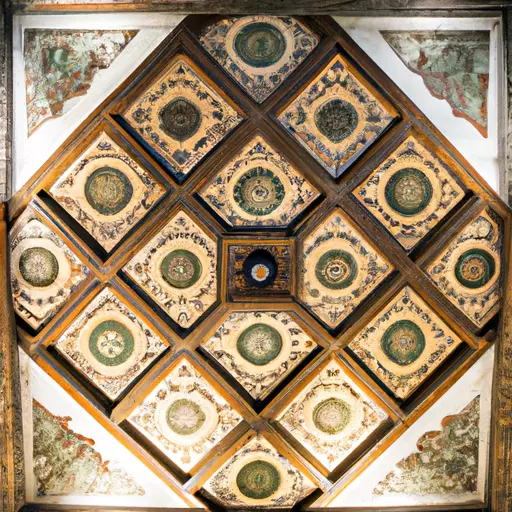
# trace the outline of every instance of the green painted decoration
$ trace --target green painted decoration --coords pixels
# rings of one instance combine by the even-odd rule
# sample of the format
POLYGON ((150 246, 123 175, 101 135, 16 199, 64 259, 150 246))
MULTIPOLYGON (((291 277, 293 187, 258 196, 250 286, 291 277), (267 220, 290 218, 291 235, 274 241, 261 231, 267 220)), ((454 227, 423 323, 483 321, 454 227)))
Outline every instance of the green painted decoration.
POLYGON ((328 251, 320 257, 315 267, 315 274, 319 282, 327 288, 336 290, 346 288, 351 285, 357 276, 358 272, 357 262, 351 254, 343 250, 334 249, 328 251))
POLYGON ((238 488, 243 495, 251 499, 266 499, 273 495, 279 488, 281 481, 280 475, 277 469, 269 462, 261 460, 256 460, 244 465, 237 474, 236 481, 238 488))
POLYGON ((344 401, 335 397, 331 397, 317 404, 313 410, 313 423, 322 432, 332 435, 337 434, 343 430, 349 423, 351 416, 351 407, 344 401))
POLYGON ((385 198, 390 207, 401 215, 408 216, 412 216, 416 215, 425 209, 431 201, 433 193, 432 185, 429 179, 422 171, 412 168, 405 168, 396 172, 389 180, 386 185, 384 192, 385 198))
POLYGON ((102 322, 94 328, 89 337, 89 349, 94 358, 102 364, 106 366, 117 366, 126 362, 132 354, 134 350, 134 339, 132 334, 128 328, 120 322, 113 320, 107 320, 102 322))
POLYGON ((475 248, 465 251, 458 259, 455 265, 455 275, 458 281, 465 287, 473 289, 479 288, 485 286, 495 274, 496 266, 494 258, 490 253, 482 249, 475 248))
POLYGON ((348 137, 356 129, 358 122, 358 115, 356 109, 349 103, 339 98, 334 98, 323 103, 314 113, 314 122, 319 131, 333 143, 339 143, 348 137))
POLYGON ((280 333, 274 328, 266 324, 258 323, 252 325, 244 330, 237 339, 237 350, 244 359, 257 366, 264 366, 276 358, 281 351, 283 343, 280 333))
POLYGON ((188 399, 179 399, 171 403, 167 411, 167 424, 171 430, 180 435, 192 435, 200 429, 206 420, 205 414, 197 403, 188 399))
POLYGON ((201 112, 197 106, 189 100, 183 97, 177 97, 172 100, 161 109, 158 114, 162 130, 169 136, 175 140, 181 142, 185 141, 197 133, 201 125, 202 120, 202 116, 201 112))
POLYGON ((425 337, 420 327, 410 320, 399 320, 386 329, 381 340, 381 348, 388 358, 395 363, 401 366, 407 366, 417 360, 421 355, 425 348, 425 337))
POLYGON ((58 276, 59 270, 58 260, 50 250, 42 247, 32 247, 24 250, 19 259, 19 270, 24 280, 32 286, 37 287, 46 287, 52 284, 58 276))
POLYGON ((202 270, 202 266, 198 257, 190 251, 182 249, 178 249, 171 252, 163 258, 160 268, 163 279, 172 287, 182 289, 188 288, 195 284, 200 278, 202 270))

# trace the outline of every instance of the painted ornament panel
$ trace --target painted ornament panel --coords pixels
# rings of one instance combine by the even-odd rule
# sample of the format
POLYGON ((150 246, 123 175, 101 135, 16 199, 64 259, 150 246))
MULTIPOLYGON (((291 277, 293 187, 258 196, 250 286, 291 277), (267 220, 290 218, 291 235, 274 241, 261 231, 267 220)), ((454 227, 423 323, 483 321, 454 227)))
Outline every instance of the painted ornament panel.
POLYGON ((150 173, 142 168, 117 144, 106 133, 102 133, 56 182, 50 189, 50 193, 54 198, 107 252, 111 251, 138 222, 145 217, 152 207, 165 193, 165 188, 155 180, 150 173))
POLYGON ((257 136, 241 150, 199 194, 231 227, 286 227, 319 196, 318 190, 307 181, 288 161, 280 152, 273 149, 261 136, 257 136))
POLYGON ((317 345, 286 312, 262 311, 260 312, 237 312, 230 314, 210 339, 202 343, 202 347, 222 365, 244 388, 254 399, 263 400, 292 369, 296 367, 317 345))
POLYGON ((412 289, 405 287, 355 338, 348 346, 378 379, 384 383, 399 399, 406 399, 416 390, 455 349, 461 342, 460 338, 436 315, 412 289))
POLYGON ((303 499, 315 489, 315 485, 283 456, 263 437, 255 437, 244 446, 205 483, 204 488, 216 501, 226 507, 263 509, 266 508, 290 508, 303 499))
POLYGON ((112 400, 117 399, 122 392, 166 349, 167 345, 108 289, 104 289, 86 308, 55 343, 56 349, 81 373, 112 400))
POLYGON ((241 122, 242 118, 214 86, 210 85, 199 69, 188 58, 178 56, 170 64, 166 73, 151 84, 131 105, 123 115, 128 123, 148 145, 170 164, 176 177, 181 180, 223 139, 241 122))
POLYGON ((182 359, 170 373, 165 377, 130 415, 127 420, 178 466, 186 472, 193 467, 242 420, 241 416, 218 394, 199 371, 187 359, 182 359))
POLYGON ((62 307, 69 299, 78 285, 88 277, 89 271, 74 254, 60 237, 49 227, 43 223, 35 213, 29 208, 18 220, 10 233, 11 243, 11 284, 15 311, 30 327, 37 330, 49 321, 62 307))
POLYGON ((279 122, 334 178, 340 176, 347 166, 365 151, 391 123, 396 116, 395 112, 384 104, 378 93, 373 92, 350 71, 342 58, 338 55, 321 72, 278 116, 279 122))
POLYGON ((476 325, 480 327, 493 317, 500 307, 500 284, 503 235, 502 221, 490 208, 480 214, 452 240, 445 250, 430 264, 426 268, 426 273, 451 302, 461 311, 476 325))
POLYGON ((185 211, 179 211, 166 225, 122 270, 134 281, 182 328, 189 328, 217 300, 217 249, 216 240, 205 233, 185 211))
POLYGON ((386 228, 406 250, 410 250, 454 208, 464 196, 464 191, 444 163, 429 152, 411 135, 392 155, 376 169, 364 183, 354 190, 353 194, 386 228))
POLYGON ((392 272, 392 266, 362 235, 340 210, 336 210, 322 222, 318 228, 306 237, 303 244, 301 272, 301 281, 299 287, 299 298, 307 308, 331 328, 335 328, 392 272))
POLYGON ((200 39, 203 46, 233 79, 258 103, 265 101, 308 56, 318 44, 320 38, 313 33, 303 24, 294 18, 287 17, 251 16, 239 18, 228 18, 206 28, 200 39))
POLYGON ((344 372, 340 364, 332 360, 294 399, 278 418, 279 423, 328 469, 332 471, 372 433, 380 426, 387 416, 344 372))

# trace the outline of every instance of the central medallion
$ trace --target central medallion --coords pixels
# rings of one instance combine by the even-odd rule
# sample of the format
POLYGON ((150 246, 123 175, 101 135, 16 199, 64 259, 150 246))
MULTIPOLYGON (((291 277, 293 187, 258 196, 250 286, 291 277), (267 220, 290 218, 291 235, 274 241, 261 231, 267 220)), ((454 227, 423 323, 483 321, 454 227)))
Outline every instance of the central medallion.
POLYGON ((357 263, 354 257, 349 253, 343 250, 334 249, 328 251, 320 257, 315 267, 315 274, 319 282, 327 288, 337 290, 349 287, 353 282, 357 276, 358 270, 357 263))
POLYGON ((169 428, 174 432, 180 435, 191 435, 197 432, 202 426, 206 419, 206 415, 197 403, 188 399, 178 399, 170 404, 167 410, 166 417, 169 428))
POLYGON ((114 320, 108 320, 102 322, 94 328, 89 337, 89 349, 94 358, 103 365, 108 366, 117 366, 126 362, 130 357, 134 350, 134 339, 131 332, 126 326, 119 322, 114 320))
POLYGON ((175 140, 181 142, 185 141, 197 133, 200 127, 202 119, 202 115, 200 110, 194 103, 183 97, 177 97, 165 105, 158 113, 160 122, 161 129, 169 136, 175 140))
POLYGON ((349 103, 339 98, 335 98, 327 101, 318 108, 314 114, 314 122, 319 131, 333 143, 338 143, 349 137, 352 132, 356 129, 358 122, 358 115, 356 109, 349 103))
POLYGON ((386 329, 381 340, 381 348, 388 358, 393 362, 401 366, 407 366, 417 360, 421 355, 425 348, 425 337, 420 327, 410 320, 399 320, 386 329))
POLYGON ((101 214, 107 216, 114 215, 120 212, 127 206, 131 199, 133 194, 133 188, 131 183, 125 174, 117 169, 109 167, 103 167, 94 171, 87 179, 85 185, 85 197, 92 208, 101 214))
POLYGON ((406 168, 398 171, 390 178, 386 185, 384 192, 385 198, 390 207, 401 215, 408 216, 412 216, 418 214, 426 208, 432 199, 433 191, 432 184, 424 173, 418 169, 410 168, 406 168))
POLYGON ((271 66, 279 61, 286 51, 286 42, 285 38, 279 29, 270 23, 262 22, 253 22, 243 27, 236 35, 234 39, 234 49, 238 56, 248 65, 257 68, 263 68, 271 66))
POLYGON ((24 250, 20 256, 19 261, 19 270, 24 280, 32 286, 37 287, 46 287, 51 285, 57 279, 59 272, 59 266, 58 261, 54 254, 48 249, 41 247, 32 247, 24 250))
POLYGON ((455 275, 458 281, 464 286, 468 288, 475 289, 484 286, 490 281, 494 274, 496 269, 495 261, 492 255, 487 251, 480 249, 470 249, 461 254, 455 265, 455 275))
POLYGON ((244 173, 238 180, 234 186, 233 190, 234 198, 239 207, 251 215, 260 216, 268 215, 277 208, 283 201, 285 194, 285 190, 283 185, 279 178, 271 171, 262 167, 256 167, 244 173))
POLYGON ((344 401, 335 397, 331 397, 319 403, 314 407, 313 414, 313 423, 318 429, 324 433, 332 435, 337 434, 343 430, 349 423, 351 415, 351 410, 349 405, 344 401))
POLYGON ((188 288, 195 284, 200 278, 202 270, 202 266, 198 257, 190 251, 182 249, 178 249, 167 254, 162 261, 160 267, 161 274, 166 283, 175 288, 183 289, 188 288))
POLYGON ((243 263, 243 271, 248 281, 252 286, 263 287, 270 286, 275 281, 278 270, 278 266, 275 258, 271 253, 263 249, 257 249, 247 256, 243 263))
POLYGON ((266 324, 259 323, 252 325, 244 330, 237 339, 237 350, 242 357, 249 362, 257 366, 264 366, 276 358, 281 351, 283 343, 281 335, 276 329, 271 326, 266 324))
POLYGON ((243 466, 238 473, 236 477, 236 483, 238 488, 243 495, 249 498, 258 500, 268 498, 278 490, 281 482, 279 471, 269 462, 262 460, 255 460, 243 466))

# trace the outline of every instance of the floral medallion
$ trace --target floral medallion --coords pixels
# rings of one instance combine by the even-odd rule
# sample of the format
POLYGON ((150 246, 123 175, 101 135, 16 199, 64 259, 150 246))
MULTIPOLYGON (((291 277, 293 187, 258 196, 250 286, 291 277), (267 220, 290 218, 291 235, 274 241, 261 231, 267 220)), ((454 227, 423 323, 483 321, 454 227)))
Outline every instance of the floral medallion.
POLYGON ((264 311, 259 312, 237 312, 230 314, 210 339, 202 343, 202 347, 228 371, 246 390, 255 399, 263 400, 293 368, 297 366, 317 345, 293 320, 288 314, 283 312, 264 311))
POLYGON ((297 68, 318 44, 319 38, 298 20, 288 17, 251 16, 247 17, 225 19, 206 28, 200 39, 205 48, 236 81, 256 102, 261 103, 271 95, 281 84, 287 76, 297 68))
POLYGON ((211 84, 197 67, 186 56, 176 56, 166 69, 166 73, 158 78, 143 92, 136 98, 123 115, 127 122, 152 150, 156 151, 171 167, 174 175, 181 180, 223 139, 241 122, 242 118, 218 89, 211 84))
POLYGON ((410 250, 451 211, 464 196, 464 191, 450 170, 442 161, 435 157, 411 135, 371 174, 367 180, 354 190, 353 194, 361 203, 396 239, 406 250, 410 250))
POLYGON ((391 300, 381 312, 372 319, 365 329, 360 332, 348 346, 369 370, 400 399, 404 400, 414 392, 456 348, 462 342, 458 337, 426 304, 412 289, 406 287, 391 300))
POLYGON ((165 377, 161 380, 128 417, 128 421, 144 436, 159 449, 174 463, 186 472, 196 465, 200 460, 242 420, 241 416, 217 393, 200 372, 187 359, 182 358, 165 377))
POLYGON ((352 72, 339 54, 320 73, 313 81, 279 113, 278 120, 287 131, 334 177, 340 176, 345 169, 349 165, 369 147, 391 123, 397 115, 381 96, 352 72))
POLYGON ((167 224, 122 270, 146 293, 182 328, 187 328, 200 318, 217 299, 217 251, 216 240, 205 233, 185 211, 179 211, 167 224))
POLYGON ((362 235, 338 208, 323 221, 318 228, 306 237, 303 244, 301 279, 299 287, 299 297, 303 304, 331 328, 336 328, 392 271, 391 265, 362 235))

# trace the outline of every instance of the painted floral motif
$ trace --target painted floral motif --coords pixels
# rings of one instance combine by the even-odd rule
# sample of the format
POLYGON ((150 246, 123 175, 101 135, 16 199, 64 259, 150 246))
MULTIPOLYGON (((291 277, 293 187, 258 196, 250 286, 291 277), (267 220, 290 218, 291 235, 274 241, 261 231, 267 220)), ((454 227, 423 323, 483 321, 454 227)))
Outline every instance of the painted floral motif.
POLYGON ((263 400, 292 369, 296 367, 316 346, 315 342, 306 334, 288 314, 283 312, 264 311, 259 312, 236 312, 229 315, 216 332, 209 340, 203 342, 202 347, 212 355, 247 391, 255 399, 263 400))
POLYGON ((108 289, 104 289, 86 308, 55 343, 55 347, 72 365, 110 398, 114 401, 168 346, 108 289))
POLYGON ((451 302, 460 310, 475 324, 480 327, 493 317, 499 308, 501 293, 500 277, 501 273, 501 258, 503 240, 502 221, 490 208, 480 214, 454 238, 443 252, 431 263, 425 269, 426 273, 451 302))
POLYGON ((10 233, 11 241, 11 282, 15 312, 31 327, 37 330, 49 321, 62 307, 69 299, 77 286, 87 278, 89 271, 80 261, 63 241, 51 228, 44 224, 31 208, 28 208, 18 220, 10 233))
POLYGON ((168 375, 163 378, 129 417, 127 420, 178 466, 186 472, 193 467, 242 420, 241 416, 221 397, 190 362, 182 358, 168 375))
POLYGON ((338 54, 314 80, 279 113, 278 118, 285 129, 318 160, 321 165, 334 177, 338 177, 364 150, 368 148, 391 123, 396 116, 395 112, 376 91, 372 91, 369 86, 364 84, 349 68, 338 54))
POLYGON ((179 211, 167 224, 122 270, 142 288, 180 327, 187 328, 195 323, 217 299, 217 252, 216 239, 209 236, 183 211, 179 211))
POLYGON ((336 210, 322 222, 319 227, 305 238, 301 260, 301 281, 299 287, 299 297, 303 304, 331 328, 336 328, 392 271, 391 265, 362 235, 340 210, 336 210))
POLYGON ((83 227, 90 233, 107 252, 111 251, 122 239, 151 209, 166 191, 148 172, 143 169, 105 133, 102 133, 57 181, 50 189, 50 193, 59 204, 83 227))
POLYGON ((67 101, 86 94, 99 70, 108 68, 138 32, 138 30, 79 30, 25 29, 24 34, 24 47, 25 75, 27 98, 27 123, 29 136, 46 120, 65 114, 68 109, 67 101))
POLYGON ((344 372, 340 364, 332 360, 295 398, 293 402, 278 416, 279 423, 292 435, 328 469, 332 471, 372 433, 380 426, 387 416, 372 400, 368 398, 344 372))
POLYGON ((310 205, 319 196, 319 192, 289 163, 281 153, 273 149, 261 136, 257 136, 202 189, 199 195, 230 225, 236 227, 252 226, 273 227, 283 227, 288 225, 310 205))
POLYGON ((464 190, 446 166, 423 147, 414 137, 410 136, 370 176, 367 180, 354 190, 353 194, 386 228, 406 250, 410 250, 444 218, 464 197, 464 190))
POLYGON ((267 99, 282 83, 307 57, 318 44, 319 38, 296 19, 288 17, 251 16, 239 18, 228 18, 208 27, 201 36, 200 41, 205 48, 217 61, 256 102, 261 103, 267 99))
POLYGON ((241 122, 242 118, 221 93, 205 78, 197 67, 187 57, 179 56, 171 62, 165 74, 153 82, 128 108, 124 115, 127 122, 146 143, 171 165, 173 173, 180 182, 205 156, 241 122))
POLYGON ((290 508, 303 499, 315 489, 314 484, 302 473, 298 470, 263 437, 257 437, 251 440, 231 457, 205 484, 204 488, 214 499, 225 507, 236 507, 261 509, 268 508, 290 508))
POLYGON ((405 399, 417 389, 453 351, 461 342, 460 338, 447 326, 439 318, 411 288, 405 287, 398 295, 392 299, 384 309, 369 322, 368 326, 359 333, 348 346, 368 368, 381 381, 400 399, 405 399))

